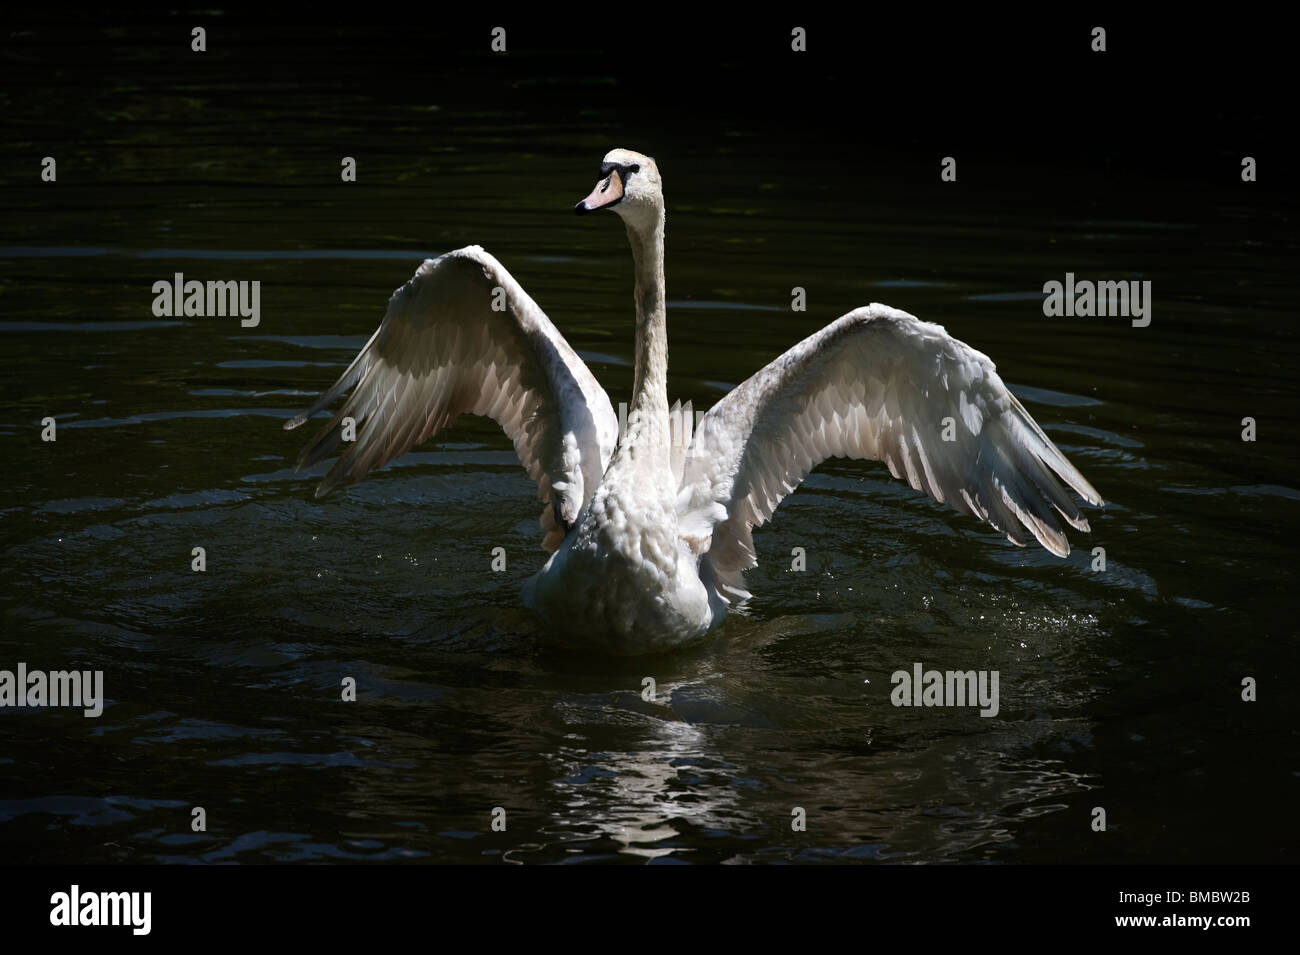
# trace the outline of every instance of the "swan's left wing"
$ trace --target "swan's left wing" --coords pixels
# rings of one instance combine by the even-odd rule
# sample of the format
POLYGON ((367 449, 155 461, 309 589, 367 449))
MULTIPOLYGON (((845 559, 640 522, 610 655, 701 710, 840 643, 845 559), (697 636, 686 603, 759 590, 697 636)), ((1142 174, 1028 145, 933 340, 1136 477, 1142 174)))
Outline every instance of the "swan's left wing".
POLYGON ((343 480, 354 482, 450 425, 460 413, 490 416, 503 427, 547 507, 543 510, 544 548, 554 550, 598 485, 616 444, 618 423, 606 393, 554 325, 501 264, 480 247, 472 246, 423 262, 414 277, 392 295, 382 324, 342 376, 314 405, 285 424, 293 429, 352 387, 351 394, 299 458, 300 467, 320 461, 342 446, 342 453, 316 490, 319 497, 343 480), (355 422, 355 442, 344 443, 344 418, 355 422))
POLYGON ((728 394, 704 416, 687 453, 678 507, 681 533, 697 551, 723 597, 733 600, 747 598, 742 573, 756 564, 751 529, 766 522, 779 504, 817 464, 832 456, 882 460, 894 476, 965 513, 976 515, 1022 546, 1032 537, 1058 556, 1070 550, 1059 520, 1088 531, 1088 522, 1059 480, 1092 504, 1102 505, 1101 497, 1046 436, 1004 384, 988 358, 934 325, 877 303, 852 311, 798 344, 728 394))

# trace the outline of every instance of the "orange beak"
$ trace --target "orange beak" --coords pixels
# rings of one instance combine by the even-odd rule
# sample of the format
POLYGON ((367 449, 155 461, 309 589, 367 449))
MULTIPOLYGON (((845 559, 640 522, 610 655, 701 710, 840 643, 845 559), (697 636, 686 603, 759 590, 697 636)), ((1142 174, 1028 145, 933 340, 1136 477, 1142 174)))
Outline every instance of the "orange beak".
POLYGON ((611 171, 608 177, 599 181, 588 197, 575 205, 575 213, 582 214, 614 205, 623 198, 623 185, 619 171, 616 169, 611 171))

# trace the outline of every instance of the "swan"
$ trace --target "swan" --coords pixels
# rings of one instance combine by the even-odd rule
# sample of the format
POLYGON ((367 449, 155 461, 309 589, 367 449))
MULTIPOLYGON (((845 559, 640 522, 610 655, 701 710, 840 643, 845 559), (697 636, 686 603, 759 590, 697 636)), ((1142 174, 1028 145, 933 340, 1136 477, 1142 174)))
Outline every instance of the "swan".
POLYGON ((351 389, 351 394, 299 456, 300 470, 339 450, 350 423, 354 434, 315 491, 318 498, 344 480, 353 482, 450 426, 460 413, 490 416, 505 430, 542 501, 543 568, 524 585, 524 601, 559 635, 618 654, 655 653, 705 635, 723 620, 731 606, 748 598, 743 573, 757 564, 752 535, 817 464, 832 456, 882 461, 895 478, 993 526, 1018 546, 1033 538, 1058 557, 1070 552, 1061 522, 1089 532, 1087 518, 1061 482, 1090 505, 1103 506, 1101 496, 1053 444, 1002 381, 990 359, 937 326, 880 303, 854 309, 792 347, 716 403, 692 430, 690 404, 668 405, 664 258, 665 210, 660 172, 652 157, 617 148, 604 157, 595 189, 574 208, 580 214, 610 209, 623 220, 635 263, 635 362, 633 395, 623 434, 606 392, 552 322, 496 258, 474 245, 423 262, 409 281, 394 292, 380 326, 333 386, 284 426, 292 430, 351 389))

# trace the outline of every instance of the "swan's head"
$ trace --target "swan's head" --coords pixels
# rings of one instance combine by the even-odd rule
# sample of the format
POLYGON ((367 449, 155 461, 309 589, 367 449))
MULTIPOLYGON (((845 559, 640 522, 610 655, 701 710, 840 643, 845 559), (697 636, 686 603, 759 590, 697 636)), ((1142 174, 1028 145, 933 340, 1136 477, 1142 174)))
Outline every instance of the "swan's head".
POLYGON ((599 180, 589 196, 575 205, 575 213, 582 214, 605 208, 612 208, 629 226, 654 225, 663 210, 662 184, 657 166, 652 158, 634 151, 620 148, 608 152, 601 163, 599 180))

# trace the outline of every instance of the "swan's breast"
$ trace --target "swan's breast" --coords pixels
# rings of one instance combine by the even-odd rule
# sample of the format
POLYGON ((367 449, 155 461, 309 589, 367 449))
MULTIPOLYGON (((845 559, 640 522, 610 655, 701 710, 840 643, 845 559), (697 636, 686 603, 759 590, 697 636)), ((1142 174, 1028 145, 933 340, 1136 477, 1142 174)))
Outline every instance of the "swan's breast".
POLYGON ((655 486, 645 486, 607 474, 607 481, 594 494, 577 525, 538 576, 528 593, 529 604, 552 625, 584 641, 597 643, 614 652, 635 653, 664 648, 701 634, 716 622, 698 575, 698 559, 683 549, 677 538, 675 499, 655 486))

